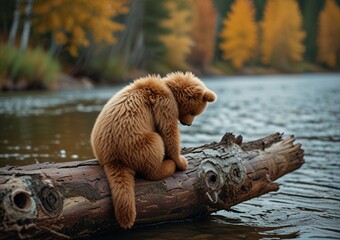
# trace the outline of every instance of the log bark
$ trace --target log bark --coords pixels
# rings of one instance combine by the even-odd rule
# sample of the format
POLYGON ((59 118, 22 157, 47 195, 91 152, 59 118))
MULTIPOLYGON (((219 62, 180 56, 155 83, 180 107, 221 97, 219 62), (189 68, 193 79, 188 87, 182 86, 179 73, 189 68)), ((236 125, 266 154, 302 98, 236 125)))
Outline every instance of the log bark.
MULTIPOLYGON (((283 140, 282 134, 277 133, 252 142, 242 143, 242 137, 227 133, 221 141, 197 147, 182 149, 182 153, 189 161, 189 168, 183 172, 176 172, 173 176, 161 181, 147 181, 137 177, 135 191, 137 215, 135 226, 188 219, 194 219, 224 209, 228 209, 237 204, 279 189, 278 184, 273 182, 278 178, 299 168, 304 162, 304 155, 300 144, 295 144, 293 135, 283 140)), ((36 164, 20 167, 9 167, 0 168, 0 239, 27 238, 41 239, 74 238, 110 231, 119 228, 114 216, 110 191, 105 175, 96 159, 83 161, 60 163, 46 163, 36 164)))

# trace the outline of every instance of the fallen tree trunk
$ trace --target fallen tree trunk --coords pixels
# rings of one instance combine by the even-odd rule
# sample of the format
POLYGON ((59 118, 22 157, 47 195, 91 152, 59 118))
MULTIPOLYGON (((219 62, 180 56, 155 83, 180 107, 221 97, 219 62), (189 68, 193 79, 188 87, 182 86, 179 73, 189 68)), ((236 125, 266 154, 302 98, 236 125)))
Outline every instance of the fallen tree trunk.
MULTIPOLYGON (((220 142, 182 150, 182 154, 189 160, 189 169, 183 172, 176 172, 173 176, 161 181, 147 181, 137 177, 135 186, 137 217, 135 225, 141 225, 161 222, 195 218, 224 209, 269 192, 278 190, 278 185, 272 181, 298 168, 304 163, 302 150, 300 144, 294 144, 294 136, 282 140, 282 134, 277 133, 259 140, 242 144, 242 137, 235 138, 232 134, 227 133, 220 142)), ((49 239, 64 238, 74 238, 113 230, 119 228, 114 216, 109 187, 104 172, 96 160, 89 160, 65 163, 49 163, 35 164, 22 167, 8 167, 0 168, 0 217, 1 221, 0 230, 0 239, 19 238, 49 239)))

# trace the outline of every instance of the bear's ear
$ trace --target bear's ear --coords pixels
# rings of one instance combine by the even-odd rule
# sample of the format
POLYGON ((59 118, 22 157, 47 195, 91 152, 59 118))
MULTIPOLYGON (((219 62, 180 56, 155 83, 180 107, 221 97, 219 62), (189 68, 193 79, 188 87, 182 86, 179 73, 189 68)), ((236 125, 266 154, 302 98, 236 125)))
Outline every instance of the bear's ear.
POLYGON ((213 91, 209 90, 206 90, 205 94, 204 92, 203 100, 208 102, 212 102, 216 100, 217 96, 216 95, 213 91))

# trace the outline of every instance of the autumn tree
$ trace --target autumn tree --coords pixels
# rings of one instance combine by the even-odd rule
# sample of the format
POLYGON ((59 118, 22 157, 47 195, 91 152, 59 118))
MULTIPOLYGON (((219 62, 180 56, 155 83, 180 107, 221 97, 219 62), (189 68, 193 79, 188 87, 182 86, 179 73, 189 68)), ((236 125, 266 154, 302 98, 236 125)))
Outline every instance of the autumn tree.
POLYGON ((318 50, 318 61, 324 63, 333 68, 337 66, 337 59, 339 62, 340 56, 340 7, 336 4, 334 0, 327 0, 324 8, 321 12, 319 17, 318 34, 317 40, 318 50))
POLYGON ((128 10, 126 6, 127 1, 115 0, 90 1, 76 0, 71 1, 65 0, 51 1, 35 0, 33 12, 35 18, 33 23, 36 31, 39 33, 52 33, 52 42, 58 46, 64 46, 72 56, 78 56, 78 47, 88 47, 91 41, 112 44, 116 43, 116 37, 112 34, 116 31, 120 31, 123 29, 123 25, 113 20, 113 18, 119 14, 127 13, 128 10))
POLYGON ((161 25, 171 31, 167 34, 160 36, 161 41, 162 41, 166 48, 164 59, 165 63, 170 67, 174 69, 188 69, 186 61, 188 55, 189 55, 192 42, 190 34, 192 25, 191 24, 191 13, 189 7, 193 2, 188 0, 182 2, 178 1, 169 1, 164 4, 169 14, 169 18, 165 19, 161 22, 161 25))
POLYGON ((251 1, 252 0, 236 0, 236 2, 232 5, 230 14, 228 14, 223 23, 223 28, 220 35, 222 40, 220 44, 220 47, 223 53, 223 59, 228 61, 229 60, 235 68, 240 68, 250 59, 254 56, 254 52, 257 44, 257 26, 255 20, 255 10, 251 1))
POLYGON ((212 0, 196 0, 192 6, 193 10, 193 16, 192 37, 193 43, 191 51, 190 58, 191 63, 202 70, 204 70, 212 60, 214 56, 215 38, 217 19, 216 11, 213 4, 212 0))
POLYGON ((285 69, 291 66, 291 64, 302 60, 305 48, 302 42, 304 39, 306 34, 302 29, 302 18, 298 4, 295 0, 273 0, 267 2, 264 12, 264 17, 261 23, 262 31, 262 44, 261 48, 262 54, 262 62, 280 68, 285 69))

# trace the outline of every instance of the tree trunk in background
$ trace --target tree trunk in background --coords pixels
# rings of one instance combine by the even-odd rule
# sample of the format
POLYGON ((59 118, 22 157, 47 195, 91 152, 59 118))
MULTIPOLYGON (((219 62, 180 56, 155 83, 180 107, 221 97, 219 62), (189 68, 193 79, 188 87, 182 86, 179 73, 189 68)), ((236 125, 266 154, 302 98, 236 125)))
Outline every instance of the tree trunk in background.
POLYGON ((144 0, 139 0, 137 1, 132 1, 130 5, 130 10, 128 14, 124 17, 125 21, 124 20, 125 29, 120 35, 119 40, 116 46, 111 51, 112 56, 117 52, 122 55, 124 63, 124 67, 128 69, 138 67, 142 64, 145 47, 144 49, 143 23, 144 11, 144 0))
POLYGON ((13 45, 14 45, 16 38, 17 33, 20 19, 20 4, 21 0, 16 0, 14 14, 13 16, 13 20, 9 36, 8 43, 8 44, 13 45))
MULTIPOLYGON (((177 172, 172 176, 161 181, 148 181, 136 178, 135 192, 137 215, 135 225, 141 225, 158 223, 169 221, 197 218, 224 209, 228 209, 237 204, 262 195, 269 192, 278 190, 279 186, 272 181, 288 173, 297 169, 304 163, 302 150, 300 144, 294 144, 294 136, 282 140, 282 135, 277 133, 256 141, 242 144, 242 136, 235 137, 231 134, 227 133, 219 143, 214 143, 182 150, 182 154, 189 160, 189 168, 183 172, 177 172)), ((0 239, 21 238, 47 239, 80 237, 114 230, 119 228, 114 216, 110 191, 104 172, 96 160, 62 163, 47 163, 30 165, 22 167, 10 167, 0 168, 0 217, 1 221, 0 230, 0 239)))
MULTIPOLYGON (((25 10, 25 18, 23 30, 21 38, 20 48, 24 50, 27 48, 30 33, 31 23, 31 17, 33 5, 33 0, 27 0, 27 4, 25 10)), ((47 12, 46 14, 48 14, 47 12)))

